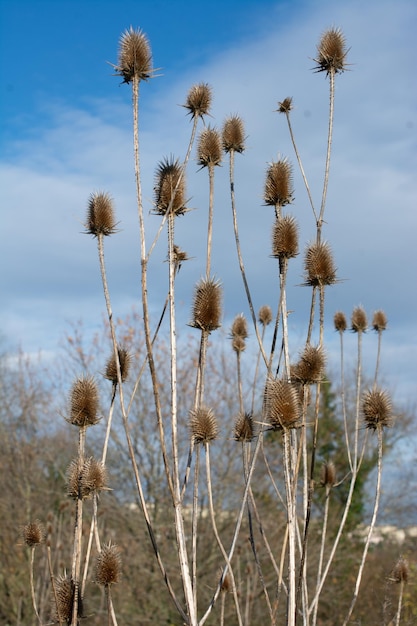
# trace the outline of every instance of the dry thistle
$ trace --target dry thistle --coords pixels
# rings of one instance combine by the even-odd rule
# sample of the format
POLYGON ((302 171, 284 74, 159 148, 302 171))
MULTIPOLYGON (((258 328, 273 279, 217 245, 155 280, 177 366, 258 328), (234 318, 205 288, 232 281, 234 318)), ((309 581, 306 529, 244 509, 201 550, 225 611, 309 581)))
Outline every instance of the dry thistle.
POLYGON ((372 321, 372 325, 373 329, 377 332, 381 332, 387 329, 387 319, 384 311, 383 310, 379 310, 374 313, 372 321))
POLYGON ((336 270, 331 249, 327 242, 321 243, 313 243, 308 246, 305 255, 304 263, 305 269, 306 279, 304 284, 310 286, 322 286, 334 284, 336 281, 336 270))
POLYGON ((88 203, 87 214, 86 233, 96 237, 100 235, 108 236, 116 232, 116 225, 114 214, 113 202, 109 194, 104 192, 96 192, 91 194, 88 203))
POLYGON ((266 205, 275 206, 285 206, 293 201, 292 167, 289 161, 285 158, 275 162, 273 162, 268 166, 264 190, 264 199, 266 205))
POLYGON ((278 102, 278 107, 277 111, 280 113, 289 113, 292 109, 293 108, 292 103, 292 97, 286 97, 282 102, 278 102))
POLYGON ((241 442, 249 442, 253 440, 254 436, 253 419, 251 413, 242 413, 237 416, 235 423, 234 432, 234 440, 241 442))
POLYGON ((270 324, 272 320, 272 310, 270 306, 268 305, 263 305, 259 310, 258 315, 258 319, 259 321, 264 327, 270 324))
POLYGON ((107 474, 105 466, 99 461, 91 457, 83 461, 76 459, 72 461, 67 471, 67 495, 74 499, 85 499, 102 490, 107 489, 107 474))
POLYGON ((106 587, 119 582, 121 570, 121 560, 120 551, 117 545, 110 543, 102 547, 102 548, 96 559, 95 570, 95 582, 106 587))
POLYGON ((218 431, 217 421, 214 412, 210 407, 202 406, 198 408, 190 411, 190 427, 192 438, 196 444, 203 443, 208 443, 217 437, 218 431))
POLYGON ((170 159, 167 158, 159 163, 155 177, 155 211, 159 214, 163 215, 168 212, 178 215, 184 214, 187 210, 185 203, 185 181, 183 168, 180 164, 178 159, 174 160, 172 156, 170 159))
POLYGON ((40 544, 44 542, 46 534, 44 525, 38 520, 33 521, 22 527, 22 536, 24 541, 27 546, 32 547, 40 544))
POLYGON ((243 314, 238 314, 235 318, 232 325, 231 331, 232 347, 235 352, 239 353, 245 350, 246 346, 246 340, 248 336, 247 322, 243 314))
MULTIPOLYGON (((119 365, 120 367, 121 381, 125 382, 128 376, 130 366, 132 359, 131 355, 125 348, 117 347, 119 365)), ((117 372, 117 368, 116 359, 114 353, 109 357, 106 365, 106 369, 104 375, 106 379, 111 381, 115 386, 118 381, 117 372)))
POLYGON ((200 134, 197 149, 197 157, 199 165, 203 167, 216 166, 220 165, 222 158, 222 147, 220 134, 217 130, 209 126, 202 130, 200 134))
POLYGON ((272 234, 272 256, 281 259, 288 259, 297 256, 298 252, 298 226, 295 218, 289 215, 282 217, 277 217, 274 224, 272 234))
MULTIPOLYGON (((56 604, 55 608, 57 621, 70 624, 72 620, 72 616, 74 600, 75 587, 73 582, 70 577, 65 575, 66 576, 60 576, 55 580, 56 600, 56 604)), ((81 598, 78 598, 78 614, 81 618, 82 612, 82 602, 80 602, 81 598)))
POLYGON ((366 332, 367 328, 367 317, 365 312, 362 307, 358 306, 353 310, 351 318, 351 330, 357 333, 362 332, 366 332))
POLYGON ((70 416, 67 421, 76 426, 82 427, 95 425, 101 419, 97 416, 99 405, 99 397, 97 385, 93 377, 80 377, 74 383, 70 393, 70 416))
POLYGON ((334 318, 334 322, 335 330, 341 333, 345 331, 347 328, 347 321, 345 316, 343 312, 340 311, 335 313, 334 318))
POLYGON ((296 381, 306 385, 313 384, 320 382, 323 378, 326 361, 325 354, 323 348, 319 346, 315 346, 307 345, 304 349, 299 360, 291 369, 291 377, 296 381))
POLYGON ((225 120, 222 132, 222 140, 223 148, 226 153, 233 151, 241 153, 245 150, 244 142, 245 140, 244 133, 244 127, 242 119, 237 116, 232 116, 225 120))
POLYGON ((393 569, 390 576, 389 581, 397 584, 404 583, 408 583, 409 571, 409 566, 407 560, 401 556, 398 560, 393 569))
POLYGON ((346 40, 340 28, 332 28, 324 32, 317 47, 318 54, 316 59, 313 60, 318 64, 314 69, 318 72, 325 71, 327 76, 331 73, 335 74, 344 72, 346 68, 346 64, 345 61, 348 50, 346 48, 346 40))
POLYGON ((208 278, 200 280, 195 289, 192 317, 192 321, 190 322, 190 326, 209 332, 213 331, 220 327, 220 323, 222 303, 222 295, 220 282, 213 279, 208 278))
POLYGON ((296 386, 284 380, 269 378, 266 384, 264 399, 264 410, 266 419, 271 425, 274 430, 287 429, 296 427, 300 417, 301 411, 299 396, 296 386))
POLYGON ((327 461, 322 464, 321 471, 321 476, 320 483, 322 486, 330 488, 333 487, 336 481, 336 471, 334 463, 331 461, 327 461))
POLYGON ((188 111, 192 118, 199 117, 203 118, 203 116, 209 113, 212 100, 212 92, 210 86, 205 83, 200 83, 192 86, 188 93, 186 103, 184 106, 188 111))
POLYGON ((128 84, 136 78, 139 81, 143 80, 145 81, 149 79, 153 73, 152 62, 152 56, 149 42, 146 36, 141 29, 136 30, 131 27, 122 34, 119 42, 118 65, 114 66, 117 74, 123 77, 123 82, 128 84))
POLYGON ((367 428, 375 430, 380 428, 392 426, 393 421, 392 404, 389 394, 385 391, 378 388, 375 388, 365 393, 362 403, 362 411, 365 423, 367 428))

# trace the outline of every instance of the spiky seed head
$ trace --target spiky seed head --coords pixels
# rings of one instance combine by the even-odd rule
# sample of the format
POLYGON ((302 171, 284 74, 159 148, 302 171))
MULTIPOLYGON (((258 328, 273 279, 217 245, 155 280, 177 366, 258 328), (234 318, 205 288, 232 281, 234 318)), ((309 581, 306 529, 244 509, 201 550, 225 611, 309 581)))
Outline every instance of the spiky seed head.
POLYGON ((238 314, 235 318, 232 325, 231 331, 232 347, 235 352, 239 353, 245 350, 246 346, 245 340, 247 339, 248 335, 247 323, 246 319, 243 314, 238 314))
POLYGON ((264 190, 264 200, 266 205, 283 207, 293 201, 293 192, 292 167, 288 159, 284 158, 272 163, 268 165, 264 190))
POLYGON ((246 344, 245 340, 241 337, 239 336, 235 336, 237 337, 232 337, 232 347, 234 351, 238 354, 242 353, 246 348, 246 344))
POLYGON ((105 587, 108 587, 119 582, 121 573, 121 560, 120 551, 117 545, 110 543, 103 546, 96 559, 95 570, 95 582, 105 587))
POLYGON ((357 333, 366 332, 367 328, 367 317, 366 313, 362 307, 359 306, 354 308, 351 318, 351 330, 357 333))
POLYGON ((326 361, 324 350, 322 347, 318 346, 307 345, 302 352, 298 361, 291 369, 291 377, 296 381, 306 385, 318 383, 323 379, 326 361))
POLYGON ((70 414, 68 421, 75 426, 82 427, 95 425, 99 420, 98 414, 99 404, 99 396, 97 384, 93 377, 87 376, 82 376, 76 380, 72 387, 70 394, 70 414))
MULTIPOLYGON (((132 359, 131 355, 125 348, 119 347, 117 349, 118 354, 118 358, 120 369, 121 378, 122 382, 125 382, 128 376, 131 363, 132 359)), ((117 367, 116 360, 114 352, 109 358, 107 362, 104 377, 108 380, 110 380, 115 386, 118 382, 117 371, 117 367)))
POLYGON ((272 310, 270 306, 268 305, 263 305, 259 310, 258 315, 258 319, 260 323, 264 326, 266 326, 270 324, 272 320, 272 310))
POLYGON ((229 572, 227 572, 223 580, 221 587, 221 592, 226 593, 230 592, 232 585, 229 572))
POLYGON ((293 107, 292 104, 292 97, 286 97, 282 102, 278 102, 278 112, 281 113, 287 113, 291 111, 293 107))
POLYGON ((185 182, 184 171, 178 160, 171 157, 163 160, 158 165, 155 177, 155 184, 154 188, 155 194, 155 210, 158 214, 163 215, 168 212, 178 215, 184 214, 187 210, 185 205, 186 201, 185 196, 185 182))
POLYGON ((305 285, 312 286, 326 286, 336 283, 336 270, 331 249, 327 242, 317 243, 316 242, 309 245, 306 250, 304 263, 305 271, 305 285))
POLYGON ((213 409, 203 405, 196 409, 190 411, 190 427, 192 438, 196 444, 203 443, 208 443, 216 438, 218 434, 218 429, 217 422, 213 409))
POLYGON ((186 102, 184 106, 188 111, 192 118, 201 117, 208 114, 210 110, 212 101, 212 91, 210 86, 205 83, 200 83, 192 86, 188 93, 186 102))
POLYGON ((143 80, 145 81, 149 79, 153 72, 151 48, 147 37, 142 30, 131 27, 122 34, 119 43, 118 64, 115 68, 117 74, 123 77, 123 83, 131 83, 135 78, 139 81, 143 80))
POLYGON ((220 320, 222 311, 222 292, 220 282, 212 278, 205 278, 200 280, 195 289, 192 316, 192 320, 190 326, 209 332, 219 328, 221 324, 220 320))
POLYGON ((102 490, 107 489, 107 473, 104 465, 99 461, 91 457, 83 461, 79 459, 74 459, 68 468, 67 473, 67 495, 74 499, 85 499, 102 490))
POLYGON ((33 547, 42 543, 45 541, 46 533, 44 525, 38 519, 23 526, 22 531, 22 536, 25 543, 28 547, 33 547))
POLYGON ((265 418, 271 425, 274 430, 278 430, 292 428, 296 427, 300 418, 301 411, 299 395, 296 386, 285 380, 279 379, 269 378, 266 384, 264 400, 264 406, 265 418))
MULTIPOLYGON (((73 608, 75 589, 74 583, 70 577, 65 575, 66 576, 58 576, 55 581, 55 587, 56 597, 54 596, 54 605, 56 600, 55 610, 56 616, 56 620, 63 623, 71 624, 73 608)), ((82 616, 82 609, 79 605, 78 610, 78 615, 82 616)))
POLYGON ((381 332, 385 330, 386 330, 388 321, 384 311, 383 310, 379 310, 374 313, 372 321, 372 325, 373 329, 377 332, 381 332))
POLYGON ((341 333, 345 331, 347 328, 347 322, 346 317, 344 313, 340 311, 339 311, 335 313, 334 318, 334 324, 335 330, 341 333))
POLYGON ((245 412, 238 415, 235 422, 234 433, 234 440, 241 442, 249 442, 253 440, 254 436, 253 418, 250 413, 245 412))
POLYGON ((222 147, 220 133, 214 128, 208 126, 201 131, 199 138, 197 149, 197 156, 198 162, 202 167, 215 166, 221 165, 222 157, 222 147))
POLYGON ((189 260, 188 254, 184 251, 177 245, 174 244, 173 249, 173 260, 176 267, 179 270, 183 262, 189 260))
POLYGON ((240 153, 244 151, 245 147, 244 143, 245 141, 243 120, 238 116, 231 116, 225 120, 222 132, 222 140, 223 148, 226 153, 233 151, 240 153))
POLYGON ((347 57, 346 40, 340 28, 331 28, 324 32, 317 47, 317 58, 314 59, 317 65, 314 69, 318 72, 326 72, 326 76, 333 72, 335 74, 344 72, 346 68, 346 55, 347 57))
POLYGON ((392 426, 393 420, 393 415, 391 398, 387 392, 378 388, 375 388, 365 393, 362 402, 362 411, 364 420, 367 428, 375 430, 380 428, 392 426))
POLYGON ((295 218, 289 215, 282 217, 277 217, 274 224, 272 234, 272 254, 275 258, 284 259, 292 258, 298 255, 298 226, 295 218))
POLYGON ((409 573, 409 566, 407 560, 401 556, 398 560, 393 569, 389 578, 390 582, 397 583, 397 584, 404 583, 408 583, 409 573))
POLYGON ((320 482, 322 486, 327 487, 333 487, 336 481, 336 471, 334 463, 331 461, 327 461, 322 464, 321 471, 321 477, 320 482))
POLYGON ((114 213, 113 201, 110 195, 105 192, 96 192, 91 194, 88 203, 86 223, 85 226, 87 234, 90 234, 96 237, 100 235, 104 236, 108 236, 116 232, 116 223, 114 213))

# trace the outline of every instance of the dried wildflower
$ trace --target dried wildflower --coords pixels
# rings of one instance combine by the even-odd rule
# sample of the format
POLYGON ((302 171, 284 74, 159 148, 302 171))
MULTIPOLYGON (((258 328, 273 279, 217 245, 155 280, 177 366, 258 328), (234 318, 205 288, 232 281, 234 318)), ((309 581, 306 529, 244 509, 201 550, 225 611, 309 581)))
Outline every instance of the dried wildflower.
POLYGON ((225 120, 222 132, 222 140, 223 148, 226 153, 233 151, 241 153, 245 150, 244 142, 245 140, 244 133, 244 127, 242 119, 237 116, 232 116, 225 120))
POLYGON ((97 557, 95 567, 95 582, 106 587, 119 582, 121 571, 121 560, 120 551, 117 545, 109 543, 109 544, 103 546, 97 557))
POLYGON ((388 427, 392 425, 393 421, 392 404, 391 399, 388 393, 378 388, 375 388, 365 393, 362 402, 362 411, 365 423, 367 428, 375 430, 379 428, 388 427))
POLYGON ((230 592, 232 587, 230 576, 228 571, 225 576, 221 585, 221 592, 226 593, 230 592))
POLYGON ((331 461, 327 461, 322 464, 321 471, 321 477, 320 482, 322 486, 327 487, 333 487, 336 481, 336 471, 334 463, 331 461))
POLYGON ((22 528, 22 533, 23 539, 26 545, 30 547, 33 547, 40 544, 44 542, 46 534, 44 525, 38 520, 29 523, 22 528))
POLYGON ((372 321, 372 325, 373 329, 377 332, 381 332, 387 329, 387 319, 384 311, 383 310, 379 310, 374 313, 372 321))
POLYGON ((72 461, 67 471, 67 495, 74 499, 85 499, 96 493, 107 488, 107 473, 104 465, 99 461, 91 457, 81 461, 78 458, 72 461))
POLYGON ((353 310, 351 318, 351 330, 358 333, 361 332, 366 332, 367 328, 367 317, 365 312, 362 307, 358 306, 353 310))
POLYGON ((208 443, 217 437, 218 431, 217 421, 214 413, 212 409, 206 406, 202 406, 194 410, 190 410, 190 428, 193 439, 196 444, 203 443, 208 443))
POLYGON ((147 37, 141 29, 136 30, 131 27, 127 30, 121 36, 119 44, 118 65, 114 66, 117 74, 123 77, 123 82, 128 84, 135 79, 139 81, 143 80, 145 81, 149 79, 153 72, 152 61, 152 56, 149 42, 147 37))
POLYGON ((215 166, 220 165, 222 158, 222 147, 220 134, 217 130, 209 126, 202 130, 200 134, 197 149, 197 154, 198 162, 202 167, 215 166))
MULTIPOLYGON (((117 351, 121 377, 121 381, 125 382, 128 376, 130 366, 132 358, 130 353, 124 348, 118 347, 117 351)), ((118 381, 117 372, 117 368, 116 359, 114 353, 109 357, 107 362, 104 377, 109 380, 115 385, 116 385, 118 381)))
POLYGON ((220 327, 221 310, 222 296, 220 283, 212 278, 207 278, 201 280, 197 285, 195 290, 192 316, 192 320, 190 326, 201 329, 205 331, 210 332, 220 327))
POLYGON ((266 326, 270 324, 272 320, 272 310, 270 306, 268 305, 263 305, 259 310, 258 315, 258 319, 260 323, 264 326, 266 326))
POLYGON ((235 318, 232 325, 231 332, 231 337, 240 337, 245 340, 248 336, 248 332, 247 323, 246 319, 243 314, 238 314, 235 318))
POLYGON ((407 583, 409 575, 409 566, 407 560, 402 557, 400 557, 394 567, 389 578, 390 582, 397 583, 397 584, 402 583, 407 583))
POLYGON ((278 110, 276 110, 280 113, 287 113, 292 110, 292 97, 286 97, 282 102, 278 102, 278 110))
POLYGON ((292 167, 289 161, 286 158, 272 163, 268 166, 264 190, 264 200, 266 205, 275 206, 285 206, 293 201, 292 167))
POLYGON ((174 160, 172 156, 170 159, 167 158, 159 163, 156 173, 154 190, 155 192, 155 211, 159 214, 163 215, 168 212, 178 215, 184 214, 187 210, 185 205, 186 201, 185 196, 185 181, 183 168, 180 164, 178 159, 174 160))
POLYGON ((114 214, 113 202, 110 195, 104 192, 96 192, 91 194, 88 202, 86 226, 86 234, 90 234, 96 237, 100 235, 104 236, 108 236, 116 232, 116 225, 114 214))
POLYGON ((340 333, 344 332, 347 328, 347 321, 345 316, 343 312, 340 311, 335 313, 334 318, 334 324, 336 331, 340 332, 340 333))
POLYGON ((177 245, 174 244, 173 249, 173 260, 177 271, 179 271, 181 268, 183 262, 189 260, 188 254, 184 251, 177 245))
POLYGON ((269 422, 274 430, 296 427, 300 417, 301 411, 299 396, 296 386, 284 380, 269 378, 266 385, 264 400, 264 408, 266 420, 269 422))
POLYGON ((188 93, 186 103, 184 106, 188 111, 192 118, 201 117, 209 113, 212 100, 212 92, 210 86, 205 83, 200 83, 192 86, 188 93))
POLYGON ((76 426, 82 427, 95 425, 100 419, 97 415, 99 406, 99 400, 98 387, 93 377, 80 377, 74 383, 70 393, 70 416, 67 421, 76 426))
POLYGON ((321 286, 330 285, 336 282, 336 269, 334 263, 333 256, 329 245, 327 242, 310 244, 306 250, 304 263, 305 269, 306 279, 304 284, 310 286, 321 286))
POLYGON ((237 416, 235 423, 234 432, 234 440, 241 442, 249 442, 253 440, 254 436, 253 419, 251 413, 242 413, 237 416))
MULTIPOLYGON (((74 600, 75 586, 72 580, 69 576, 59 576, 55 581, 56 598, 57 604, 55 608, 56 610, 56 617, 57 621, 69 624, 72 622, 72 615, 74 600)), ((82 602, 80 602, 81 598, 78 599, 78 615, 82 617, 82 602)))
POLYGON ((347 57, 346 40, 340 28, 332 28, 324 32, 317 47, 318 54, 316 59, 313 60, 318 64, 314 69, 318 72, 325 71, 327 76, 331 73, 342 73, 346 68, 346 55, 347 57))
POLYGON ((272 256, 281 259, 288 259, 297 256, 298 252, 298 226, 295 218, 289 215, 282 217, 277 217, 274 224, 272 234, 272 256))
POLYGON ((294 380, 303 384, 314 384, 319 382, 323 379, 326 360, 324 351, 322 347, 307 345, 304 349, 299 360, 291 369, 291 376, 294 380))

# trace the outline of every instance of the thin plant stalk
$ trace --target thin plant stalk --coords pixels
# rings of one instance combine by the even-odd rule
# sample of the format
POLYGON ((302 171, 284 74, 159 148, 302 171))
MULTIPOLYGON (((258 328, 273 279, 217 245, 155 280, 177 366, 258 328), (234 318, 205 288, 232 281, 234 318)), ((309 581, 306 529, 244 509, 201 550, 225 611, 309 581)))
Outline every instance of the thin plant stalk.
MULTIPOLYGON (((324 556, 324 552, 326 540, 329 507, 331 488, 328 484, 325 488, 326 490, 325 505, 323 517, 323 521, 321 535, 321 540, 319 558, 318 566, 317 571, 317 582, 316 589, 318 588, 321 578, 324 556)), ((318 603, 316 603, 314 607, 312 618, 311 626, 316 626, 317 622, 318 603)))
POLYGON ((287 619, 286 626, 295 626, 296 606, 296 574, 295 557, 296 545, 295 541, 296 523, 296 509, 295 486, 293 480, 292 463, 291 459, 292 455, 291 436, 291 431, 287 428, 283 428, 283 435, 284 474, 285 481, 286 495, 287 526, 288 528, 288 585, 287 608, 287 619))
POLYGON ((325 169, 321 205, 319 218, 317 222, 317 242, 321 242, 321 230, 324 219, 324 214, 326 205, 328 185, 330 168, 330 164, 332 143, 334 112, 335 77, 335 72, 333 68, 329 72, 329 115, 328 128, 327 147, 325 169))
POLYGON ((34 586, 34 564, 35 546, 31 546, 30 551, 30 585, 32 604, 33 608, 39 624, 43 624, 39 614, 37 604, 34 586))

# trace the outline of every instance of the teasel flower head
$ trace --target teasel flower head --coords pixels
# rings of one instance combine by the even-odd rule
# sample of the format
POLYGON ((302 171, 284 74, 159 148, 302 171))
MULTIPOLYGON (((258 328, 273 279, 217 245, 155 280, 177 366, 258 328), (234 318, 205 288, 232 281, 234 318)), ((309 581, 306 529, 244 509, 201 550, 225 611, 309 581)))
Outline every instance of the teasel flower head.
POLYGON ((212 278, 206 278, 200 280, 195 289, 192 316, 192 320, 189 325, 195 328, 199 328, 207 332, 215 330, 221 326, 222 302, 222 292, 220 282, 212 278))
POLYGON ((362 307, 360 306, 354 308, 351 318, 351 330, 356 333, 366 332, 368 323, 366 313, 362 307))
POLYGON ((298 255, 298 226, 295 218, 289 215, 281 217, 277 217, 274 224, 272 234, 272 256, 279 259, 287 259, 292 258, 298 255))
POLYGON ((362 402, 362 412, 366 427, 374 430, 392 426, 393 422, 393 412, 391 398, 387 392, 378 388, 374 388, 365 393, 362 402))
POLYGON ((346 68, 346 58, 348 50, 346 48, 346 40, 340 28, 331 28, 324 32, 317 47, 317 56, 314 60, 317 64, 315 68, 316 72, 325 72, 327 76, 331 73, 335 74, 344 72, 346 68))
POLYGON ((289 113, 292 109, 293 108, 292 101, 292 97, 286 97, 282 102, 278 102, 278 107, 277 111, 280 113, 289 113))
POLYGON ((335 330, 341 333, 343 333, 347 328, 347 322, 346 317, 344 313, 340 311, 339 311, 335 313, 334 318, 334 324, 335 330))
POLYGON ((268 305, 263 305, 259 310, 258 315, 258 319, 260 323, 261 324, 265 327, 271 323, 272 319, 272 310, 270 306, 268 305))
POLYGON ((323 380, 326 361, 324 350, 322 347, 318 346, 307 345, 302 352, 298 362, 291 368, 291 378, 298 382, 306 385, 315 384, 323 380))
POLYGON ((389 578, 389 581, 397 584, 404 583, 408 583, 409 573, 409 566, 407 560, 401 556, 398 560, 393 569, 389 578))
POLYGON ((313 243, 308 246, 306 250, 304 263, 305 271, 305 285, 310 286, 327 286, 337 282, 336 273, 336 268, 334 264, 333 255, 330 246, 326 241, 321 243, 313 243))
POLYGON ((234 434, 234 439, 239 442, 250 442, 254 439, 254 434, 253 419, 251 413, 244 412, 238 415, 235 421, 234 434))
POLYGON ((190 428, 192 437, 195 444, 204 443, 208 443, 217 438, 218 430, 217 422, 213 409, 203 405, 198 408, 190 411, 190 428))
MULTIPOLYGON (((74 602, 75 587, 74 583, 70 577, 66 575, 58 576, 55 581, 56 601, 55 612, 57 621, 63 623, 70 624, 72 619, 73 606, 74 602)), ((81 597, 78 598, 78 614, 80 618, 82 615, 82 604, 81 597)), ((54 598, 54 605, 55 603, 55 596, 54 598)))
POLYGON ((153 75, 152 56, 149 42, 147 37, 142 30, 131 27, 122 34, 119 42, 118 65, 114 66, 116 73, 122 77, 124 83, 131 83, 135 78, 139 81, 146 81, 153 75))
MULTIPOLYGON (((131 355, 125 348, 117 347, 119 365, 120 367, 121 381, 125 382, 128 376, 131 363, 132 359, 131 355)), ((116 359, 114 353, 109 357, 107 362, 104 377, 108 380, 110 380, 115 386, 118 382, 117 369, 116 359)))
POLYGON ((86 225, 85 223, 86 233, 98 237, 99 235, 108 236, 117 232, 116 228, 117 224, 115 220, 113 202, 111 196, 105 192, 96 192, 91 194, 88 203, 86 225))
POLYGON ((107 473, 104 465, 99 461, 91 457, 84 460, 74 459, 71 463, 67 471, 67 495, 74 499, 79 499, 83 500, 103 490, 107 490, 107 473))
POLYGON ((292 167, 288 159, 284 158, 272 163, 268 165, 264 190, 264 200, 266 205, 283 207, 293 201, 293 192, 292 167))
POLYGON ((297 427, 301 414, 301 410, 299 394, 296 386, 290 383, 286 380, 269 378, 266 384, 264 399, 264 410, 266 421, 269 422, 274 430, 288 429, 297 427))
POLYGON ((22 536, 25 544, 30 547, 33 547, 42 543, 45 541, 46 533, 44 525, 38 519, 23 526, 22 531, 22 536))
POLYGON ((372 321, 372 329, 379 333, 385 330, 386 330, 388 321, 384 311, 383 310, 379 310, 374 313, 372 321))
POLYGON ((187 211, 185 195, 185 182, 184 171, 178 159, 172 157, 162 160, 159 164, 156 172, 154 189, 155 195, 155 212, 164 216, 168 211, 176 215, 182 215, 187 211))
POLYGON ((93 377, 83 376, 76 380, 72 387, 70 394, 70 416, 66 419, 70 423, 80 428, 97 424, 101 420, 98 416, 99 402, 99 395, 97 385, 93 377))
POLYGON ((320 482, 322 486, 329 488, 333 487, 336 481, 336 471, 334 463, 331 461, 327 461, 322 464, 321 471, 321 477, 320 482))
POLYGON ((223 125, 222 136, 222 140, 223 148, 226 153, 233 151, 240 153, 244 152, 245 146, 244 127, 242 119, 237 115, 227 118, 223 125))
POLYGON ((220 133, 214 128, 208 126, 201 131, 199 138, 197 149, 197 159, 199 164, 203 167, 216 166, 220 165, 222 158, 222 146, 220 133))
POLYGON ((238 314, 235 318, 232 325, 231 331, 232 347, 236 352, 240 352, 244 351, 246 346, 245 341, 248 336, 247 321, 243 314, 238 314))
POLYGON ((186 102, 183 106, 187 109, 192 118, 200 117, 203 118, 203 116, 209 114, 212 102, 212 91, 210 86, 205 83, 200 83, 192 86, 188 93, 186 102))
POLYGON ((232 585, 230 575, 228 571, 225 576, 221 585, 221 592, 223 593, 227 593, 231 591, 232 587, 232 585))
POLYGON ((120 551, 117 545, 110 543, 103 546, 96 559, 95 568, 95 582, 100 585, 107 587, 113 584, 117 584, 119 582, 121 573, 121 560, 120 551))

